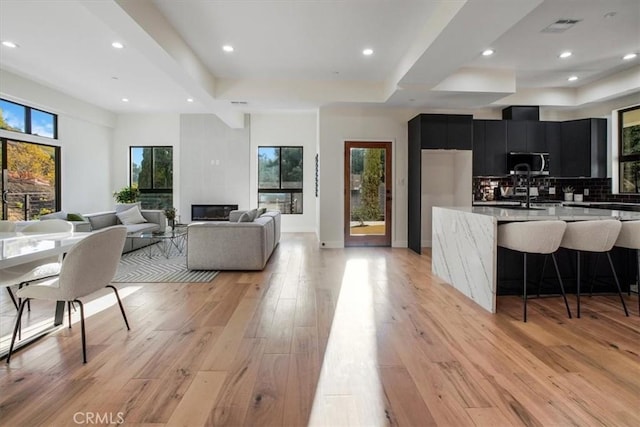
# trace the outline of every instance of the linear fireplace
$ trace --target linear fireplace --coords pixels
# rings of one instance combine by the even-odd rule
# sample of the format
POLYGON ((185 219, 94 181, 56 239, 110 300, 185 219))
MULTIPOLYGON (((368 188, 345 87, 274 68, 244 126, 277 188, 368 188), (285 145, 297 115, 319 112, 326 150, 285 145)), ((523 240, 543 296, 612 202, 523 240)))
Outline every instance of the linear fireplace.
POLYGON ((230 211, 239 209, 237 204, 193 204, 191 207, 191 221, 228 221, 230 211))

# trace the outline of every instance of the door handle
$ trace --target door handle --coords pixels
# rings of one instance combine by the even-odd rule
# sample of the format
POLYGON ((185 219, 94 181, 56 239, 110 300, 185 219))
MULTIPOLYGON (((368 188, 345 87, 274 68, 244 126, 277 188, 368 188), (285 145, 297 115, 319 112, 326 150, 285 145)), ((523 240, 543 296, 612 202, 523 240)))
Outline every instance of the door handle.
POLYGON ((9 190, 6 190, 2 192, 2 200, 4 203, 8 203, 8 201, 7 197, 9 192, 7 191, 9 190))

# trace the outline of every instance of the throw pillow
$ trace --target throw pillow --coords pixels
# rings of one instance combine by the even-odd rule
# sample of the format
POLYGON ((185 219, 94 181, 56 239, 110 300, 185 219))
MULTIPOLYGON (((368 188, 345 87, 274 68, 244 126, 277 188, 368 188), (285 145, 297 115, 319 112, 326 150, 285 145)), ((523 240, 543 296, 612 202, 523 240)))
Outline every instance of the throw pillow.
POLYGON ((141 209, 141 202, 137 202, 137 203, 115 204, 115 209, 116 213, 119 213, 130 209, 136 206, 140 209, 141 209))
POLYGON ((248 210, 247 212, 242 213, 238 219, 237 223, 246 222, 251 222, 254 220, 248 210))
POLYGON ((66 219, 68 221, 86 221, 86 219, 80 214, 72 213, 68 213, 66 219))
POLYGON ((251 218, 251 221, 253 221, 258 217, 258 213, 257 209, 252 209, 246 212, 250 215, 251 218))
POLYGON ((257 209, 257 213, 256 217, 260 217, 261 216, 265 213, 267 209, 263 207, 264 208, 261 208, 257 209))
POLYGON ((138 206, 134 206, 133 208, 115 214, 123 225, 130 225, 143 223, 147 222, 145 218, 142 215, 138 206))

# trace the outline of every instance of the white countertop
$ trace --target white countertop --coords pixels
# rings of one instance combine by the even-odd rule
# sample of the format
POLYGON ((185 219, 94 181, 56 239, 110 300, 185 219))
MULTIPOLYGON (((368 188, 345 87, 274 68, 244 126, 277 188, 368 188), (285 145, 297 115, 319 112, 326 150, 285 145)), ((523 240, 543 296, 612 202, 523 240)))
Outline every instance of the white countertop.
POLYGON ((537 210, 524 210, 510 209, 506 206, 471 206, 469 207, 444 207, 442 208, 481 215, 491 216, 502 222, 511 221, 554 220, 576 221, 583 220, 613 219, 628 220, 640 220, 640 212, 635 212, 615 210, 602 209, 590 207, 573 207, 555 206, 547 207, 537 210))

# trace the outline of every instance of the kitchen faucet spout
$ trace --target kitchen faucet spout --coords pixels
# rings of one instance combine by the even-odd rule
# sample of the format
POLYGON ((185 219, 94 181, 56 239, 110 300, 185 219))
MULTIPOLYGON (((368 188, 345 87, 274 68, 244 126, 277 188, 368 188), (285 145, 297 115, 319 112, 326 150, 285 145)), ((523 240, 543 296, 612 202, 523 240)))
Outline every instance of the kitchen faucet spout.
POLYGON ((530 192, 531 172, 530 165, 526 163, 520 163, 515 165, 513 169, 514 175, 518 175, 518 172, 523 168, 526 173, 526 208, 529 209, 530 207, 530 192))

